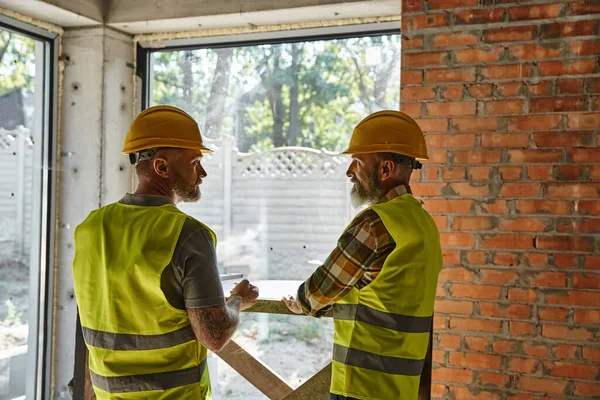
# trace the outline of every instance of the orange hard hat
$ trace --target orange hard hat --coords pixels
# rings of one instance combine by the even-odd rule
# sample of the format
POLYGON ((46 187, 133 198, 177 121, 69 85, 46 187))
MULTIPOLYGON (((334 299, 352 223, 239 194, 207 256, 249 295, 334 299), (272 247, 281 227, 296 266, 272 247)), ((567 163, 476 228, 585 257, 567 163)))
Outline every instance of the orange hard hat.
POLYGON ((197 122, 188 114, 179 108, 163 105, 148 108, 139 114, 132 123, 126 137, 123 150, 123 154, 131 154, 143 150, 154 148, 165 147, 189 149, 197 149, 204 153, 210 153, 212 150, 204 146, 199 128, 197 122))
POLYGON ((426 145, 423 133, 417 123, 409 116, 403 112, 392 110, 385 110, 371 114, 358 123, 354 130, 350 140, 349 147, 341 154, 353 154, 387 152, 396 153, 420 160, 428 159, 426 145))

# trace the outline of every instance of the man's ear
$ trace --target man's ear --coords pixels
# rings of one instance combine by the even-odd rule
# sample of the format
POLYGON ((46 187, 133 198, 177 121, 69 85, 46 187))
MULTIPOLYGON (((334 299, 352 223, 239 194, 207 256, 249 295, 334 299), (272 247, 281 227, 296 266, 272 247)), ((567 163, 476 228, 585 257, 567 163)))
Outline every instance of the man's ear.
POLYGON ((153 165, 155 173, 163 178, 167 179, 168 177, 168 172, 169 168, 167 160, 161 157, 156 157, 153 161, 153 165))
POLYGON ((380 164, 380 170, 381 180, 384 181, 388 179, 394 175, 396 167, 396 165, 393 161, 389 160, 383 160, 380 164))

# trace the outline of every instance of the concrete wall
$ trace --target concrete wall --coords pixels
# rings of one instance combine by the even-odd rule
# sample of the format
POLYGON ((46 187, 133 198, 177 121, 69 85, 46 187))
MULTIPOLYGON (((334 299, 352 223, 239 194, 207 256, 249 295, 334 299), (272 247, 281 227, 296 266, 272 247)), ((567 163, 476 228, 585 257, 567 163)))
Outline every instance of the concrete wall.
POLYGON ((401 109, 416 117, 426 132, 430 156, 414 189, 437 220, 441 233, 445 264, 439 286, 435 320, 433 394, 435 399, 486 399, 597 398, 600 394, 599 376, 600 302, 600 136, 600 84, 599 47, 600 7, 597 2, 538 1, 523 5, 502 2, 403 0, 403 36, 401 109))

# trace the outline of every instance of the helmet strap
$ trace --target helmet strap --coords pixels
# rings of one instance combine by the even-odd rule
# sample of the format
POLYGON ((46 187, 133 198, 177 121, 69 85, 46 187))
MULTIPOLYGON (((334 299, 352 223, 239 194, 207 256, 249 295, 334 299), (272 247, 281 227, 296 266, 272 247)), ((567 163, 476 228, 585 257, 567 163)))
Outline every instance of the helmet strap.
POLYGON ((142 161, 148 160, 152 160, 155 157, 156 151, 155 149, 148 149, 146 150, 142 150, 138 152, 129 154, 129 159, 131 164, 134 165, 142 161))
POLYGON ((410 158, 397 153, 395 154, 396 158, 396 162, 402 165, 410 166, 413 170, 417 170, 422 168, 422 163, 413 158, 410 158))

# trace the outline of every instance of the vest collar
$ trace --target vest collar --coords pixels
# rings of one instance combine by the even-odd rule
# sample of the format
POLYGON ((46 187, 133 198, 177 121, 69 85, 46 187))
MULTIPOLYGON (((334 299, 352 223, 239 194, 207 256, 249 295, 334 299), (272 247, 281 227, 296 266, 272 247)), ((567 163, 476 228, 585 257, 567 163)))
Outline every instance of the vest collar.
POLYGON ((385 203, 395 198, 404 194, 412 194, 412 192, 409 185, 403 185, 403 184, 395 187, 388 192, 379 200, 377 204, 385 203))

